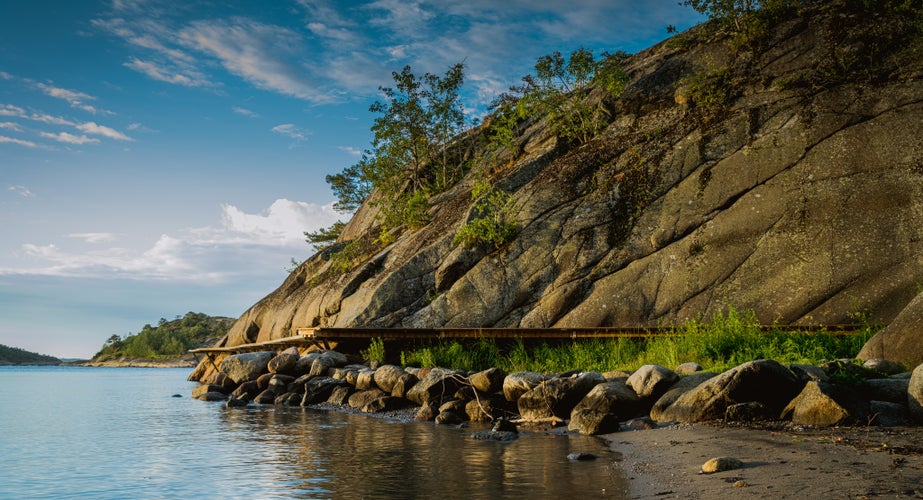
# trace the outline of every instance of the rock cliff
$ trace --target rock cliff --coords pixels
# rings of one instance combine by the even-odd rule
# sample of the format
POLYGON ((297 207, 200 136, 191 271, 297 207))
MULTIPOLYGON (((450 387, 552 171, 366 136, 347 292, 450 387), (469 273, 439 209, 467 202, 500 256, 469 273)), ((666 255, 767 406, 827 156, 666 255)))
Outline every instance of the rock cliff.
MULTIPOLYGON (((700 26, 632 56, 625 67, 631 79, 620 99, 606 99, 598 89, 588 95, 610 111, 611 124, 591 141, 577 146, 562 143, 543 120, 528 124, 518 137, 520 153, 495 169, 497 185, 514 195, 519 231, 503 248, 466 248, 453 244, 453 237, 472 214, 473 174, 432 200, 431 224, 415 232, 407 231, 348 273, 332 271, 328 250, 302 263, 280 287, 245 312, 229 332, 227 346, 288 336, 301 326, 468 327, 551 327, 654 324, 681 320, 728 306, 753 309, 762 321, 788 323, 845 323, 858 308, 870 306, 879 321, 889 322, 915 297, 923 277, 923 27, 905 13, 856 11, 844 2, 824 2, 823 6, 782 16, 748 37, 720 32, 713 23, 700 26)), ((341 233, 340 241, 378 236, 375 204, 365 203, 341 233)), ((472 157, 479 155, 476 130, 463 139, 472 157)))

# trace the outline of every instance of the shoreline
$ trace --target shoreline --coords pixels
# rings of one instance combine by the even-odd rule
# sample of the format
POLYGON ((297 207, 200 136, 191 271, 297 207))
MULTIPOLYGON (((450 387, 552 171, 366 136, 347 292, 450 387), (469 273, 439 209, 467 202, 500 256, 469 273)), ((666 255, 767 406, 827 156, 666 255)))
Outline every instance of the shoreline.
POLYGON ((102 362, 84 361, 68 364, 72 366, 95 367, 132 368, 194 368, 196 364, 195 360, 174 359, 166 360, 136 359, 131 359, 119 358, 121 359, 109 360, 102 362))
POLYGON ((609 444, 611 450, 621 455, 618 465, 628 480, 627 498, 688 499, 733 498, 803 498, 809 496, 820 498, 865 498, 881 495, 902 498, 923 498, 923 429, 916 427, 843 427, 813 428, 772 421, 761 426, 743 426, 710 422, 695 424, 675 424, 649 430, 627 431, 601 435, 609 444), (722 456, 735 457, 744 463, 740 469, 701 475, 700 468, 709 459, 722 456))

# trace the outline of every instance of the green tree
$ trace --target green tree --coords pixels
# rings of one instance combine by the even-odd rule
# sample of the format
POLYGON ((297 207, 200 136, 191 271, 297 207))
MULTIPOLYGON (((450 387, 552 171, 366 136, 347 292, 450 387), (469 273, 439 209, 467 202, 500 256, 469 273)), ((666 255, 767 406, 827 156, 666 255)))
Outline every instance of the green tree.
POLYGON ((322 250, 330 246, 335 243, 346 223, 338 221, 328 228, 322 228, 315 232, 305 232, 306 241, 318 250, 322 250))

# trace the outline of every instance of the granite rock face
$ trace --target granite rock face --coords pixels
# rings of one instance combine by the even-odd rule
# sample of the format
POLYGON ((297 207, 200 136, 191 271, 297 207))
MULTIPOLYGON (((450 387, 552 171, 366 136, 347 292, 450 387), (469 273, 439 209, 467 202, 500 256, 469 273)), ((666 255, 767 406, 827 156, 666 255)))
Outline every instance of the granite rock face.
MULTIPOLYGON (((291 336, 299 326, 364 327, 545 327, 653 325, 714 313, 728 304, 754 311, 764 323, 848 323, 856 302, 871 306, 880 321, 891 322, 913 298, 923 277, 923 61, 919 40, 873 45, 879 33, 900 33, 910 21, 892 16, 838 16, 831 7, 779 22, 758 51, 731 51, 726 37, 705 35, 699 27, 683 35, 693 43, 680 49, 665 42, 635 54, 625 65, 630 79, 621 98, 603 98, 598 88, 588 94, 608 110, 612 123, 592 140, 580 146, 559 142, 545 119, 526 123, 517 139, 520 153, 492 180, 514 197, 519 232, 503 249, 454 246, 453 237, 472 214, 474 173, 432 199, 431 222, 421 230, 400 232, 396 239, 349 272, 336 272, 323 251, 299 266, 278 288, 241 315, 229 333, 227 346, 291 336), (697 104, 687 88, 690 77, 726 72, 723 107, 713 111, 697 104), (872 58, 858 58, 845 73, 830 72, 831 56, 849 48, 873 46, 883 51, 872 58)), ((911 356, 900 360, 909 367, 921 363, 919 333, 896 329, 873 342, 876 357, 911 356)), ((366 203, 354 214, 337 244, 380 234, 374 204, 366 203)), ((480 152, 476 133, 465 136, 474 157, 480 152)))

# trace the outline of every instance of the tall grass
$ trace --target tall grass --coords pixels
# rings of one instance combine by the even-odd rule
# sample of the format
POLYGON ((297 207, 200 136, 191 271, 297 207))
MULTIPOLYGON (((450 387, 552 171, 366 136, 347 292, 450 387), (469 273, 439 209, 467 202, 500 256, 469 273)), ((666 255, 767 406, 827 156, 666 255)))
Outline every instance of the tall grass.
POLYGON ((503 347, 492 339, 483 338, 473 342, 441 341, 400 352, 402 364, 412 366, 445 367, 467 370, 479 370, 497 366, 509 372, 518 371, 559 372, 574 370, 604 372, 618 370, 630 371, 646 364, 655 364, 671 368, 685 362, 697 362, 707 370, 722 371, 750 360, 773 359, 782 363, 798 363, 815 364, 834 359, 854 357, 875 330, 871 327, 864 327, 850 335, 836 335, 826 331, 808 332, 782 326, 764 332, 752 311, 741 311, 730 308, 711 317, 691 320, 671 329, 669 334, 646 338, 593 339, 553 343, 544 342, 529 345, 521 339, 503 347))

